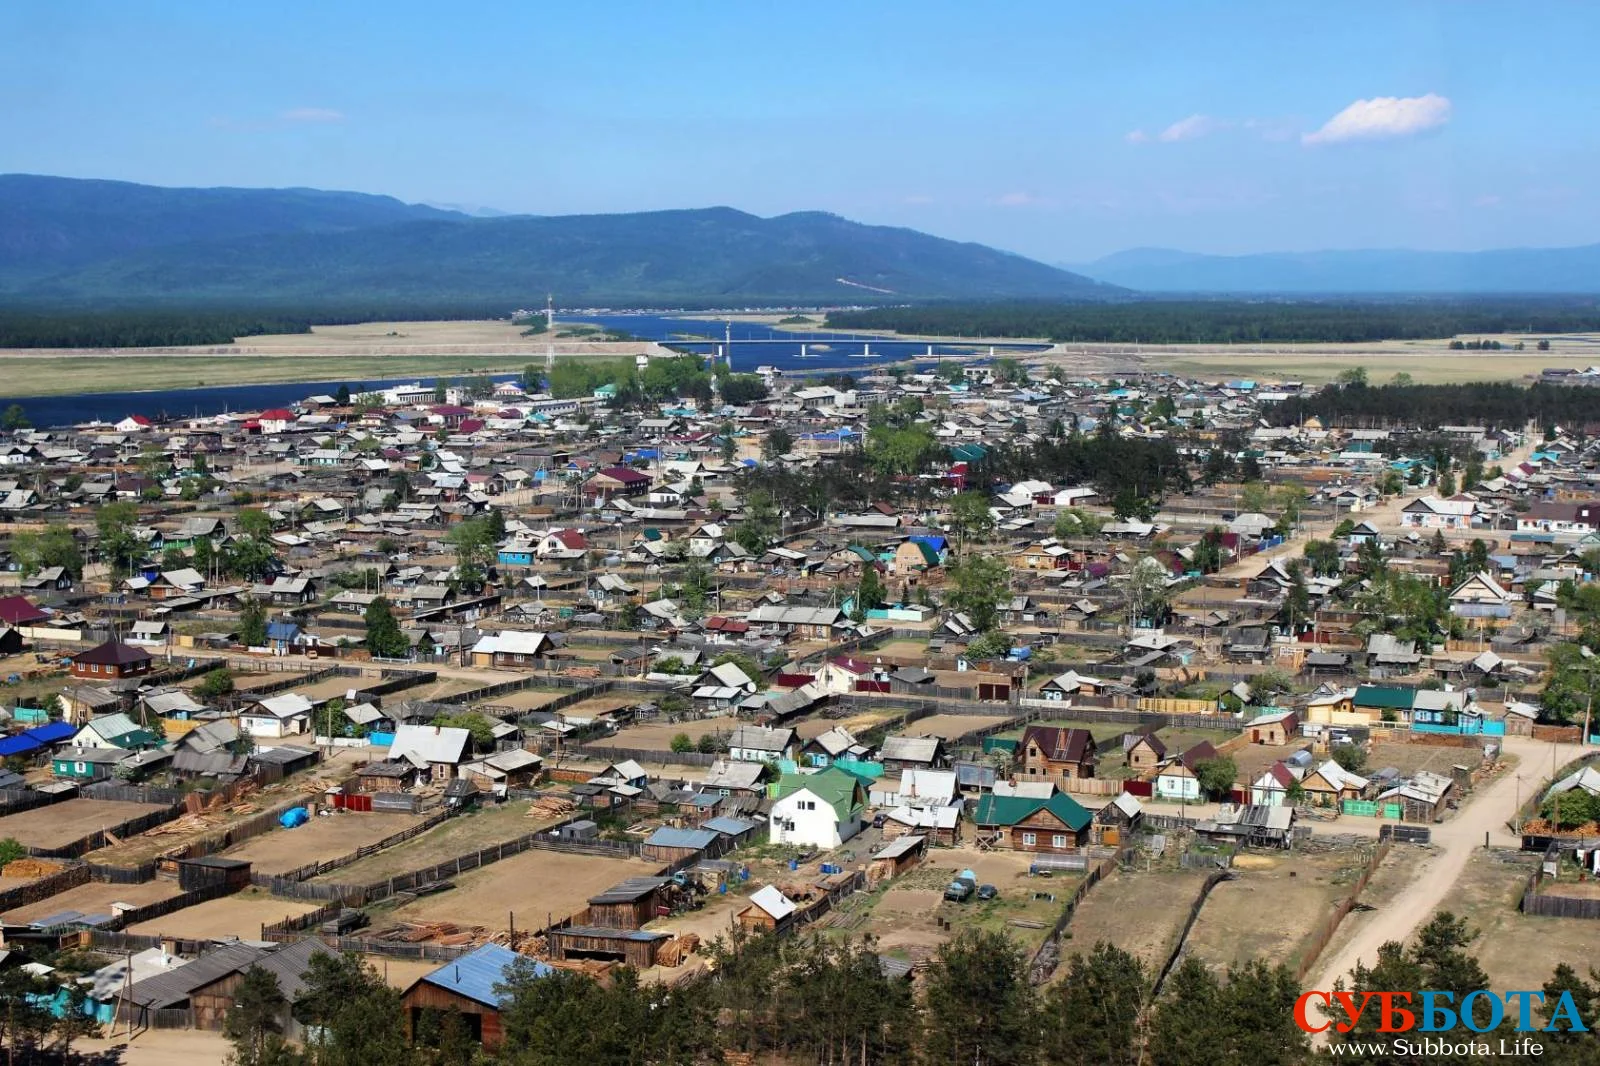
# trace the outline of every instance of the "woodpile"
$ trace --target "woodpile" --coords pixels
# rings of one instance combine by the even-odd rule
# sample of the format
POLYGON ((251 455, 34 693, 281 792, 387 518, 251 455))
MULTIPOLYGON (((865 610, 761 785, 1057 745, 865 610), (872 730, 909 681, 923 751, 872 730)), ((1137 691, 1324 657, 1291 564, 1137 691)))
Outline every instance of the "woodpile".
POLYGON ((1524 835, 1539 836, 1555 836, 1589 838, 1600 836, 1600 826, 1591 821, 1570 829, 1558 829, 1550 821, 1540 818, 1534 818, 1524 822, 1521 827, 1521 831, 1524 835))
POLYGON ((533 801, 527 814, 531 817, 543 818, 556 817, 564 817, 576 811, 578 805, 572 800, 556 796, 545 796, 533 801))
POLYGON ((571 667, 560 671, 567 677, 586 679, 598 679, 601 675, 599 669, 595 667, 571 667))
POLYGON ((35 879, 53 875, 62 871, 64 867, 59 863, 33 858, 22 858, 5 865, 0 871, 0 876, 17 879, 35 879))
POLYGON ((701 939, 696 934, 686 933, 675 937, 662 945, 657 954, 657 964, 666 967, 676 967, 683 964, 698 948, 701 939))
POLYGON ((460 946, 480 943, 485 940, 483 927, 476 926, 462 927, 453 922, 439 921, 435 922, 403 922, 374 932, 374 939, 403 943, 435 943, 443 945, 460 946))

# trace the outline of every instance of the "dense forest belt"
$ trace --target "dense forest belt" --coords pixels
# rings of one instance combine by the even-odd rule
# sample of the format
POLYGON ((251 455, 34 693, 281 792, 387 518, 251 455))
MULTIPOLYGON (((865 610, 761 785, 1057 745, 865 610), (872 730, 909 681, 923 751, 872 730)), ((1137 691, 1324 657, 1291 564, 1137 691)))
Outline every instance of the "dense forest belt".
POLYGON ((888 330, 917 335, 1046 338, 1059 343, 1198 344, 1301 343, 1363 343, 1390 340, 1450 338, 1459 335, 1521 333, 1540 334, 1600 330, 1600 298, 1530 297, 1455 302, 1419 301, 1400 302, 1142 301, 1108 304, 991 303, 987 304, 928 304, 828 312, 826 325, 834 329, 888 330))
POLYGON ((362 306, 347 307, 230 309, 226 308, 93 310, 87 309, 0 309, 0 348, 127 348, 227 344, 241 337, 309 332, 312 326, 391 321, 430 321, 505 318, 507 306, 362 306))
POLYGON ((1541 384, 1479 383, 1452 385, 1348 385, 1297 396, 1266 407, 1262 415, 1273 425, 1292 427, 1315 415, 1326 426, 1357 427, 1418 426, 1429 428, 1447 425, 1473 424, 1493 428, 1519 429, 1531 422, 1543 427, 1554 425, 1581 426, 1600 419, 1600 388, 1541 384))

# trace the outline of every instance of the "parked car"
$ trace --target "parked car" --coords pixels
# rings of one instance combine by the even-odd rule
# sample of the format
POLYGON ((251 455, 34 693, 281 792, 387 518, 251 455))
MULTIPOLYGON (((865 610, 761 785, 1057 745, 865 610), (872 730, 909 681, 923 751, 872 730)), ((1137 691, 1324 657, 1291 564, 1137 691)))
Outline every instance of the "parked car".
POLYGON ((944 892, 944 900, 952 902, 966 902, 974 893, 975 887, 970 880, 958 878, 949 883, 944 892))
POLYGON ((986 901, 998 898, 998 889, 992 884, 982 884, 977 891, 977 898, 981 901, 986 901))

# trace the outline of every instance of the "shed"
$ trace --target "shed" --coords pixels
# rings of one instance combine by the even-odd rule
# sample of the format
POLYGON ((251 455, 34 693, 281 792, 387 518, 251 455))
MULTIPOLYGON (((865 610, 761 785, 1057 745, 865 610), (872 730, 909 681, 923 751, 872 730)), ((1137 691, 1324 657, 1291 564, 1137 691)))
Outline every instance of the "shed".
POLYGON ((177 861, 179 888, 185 892, 210 888, 221 885, 233 889, 247 889, 251 883, 251 862, 217 856, 204 856, 191 859, 181 859, 177 861))
POLYGON ((871 869, 875 878, 891 878, 901 875, 922 861, 927 852, 927 837, 915 834, 909 834, 898 837, 871 855, 871 869))
POLYGON ((792 922, 797 909, 796 904, 773 885, 767 885, 752 894, 749 905, 736 915, 740 927, 754 932, 777 932, 786 929, 792 922))
POLYGON ((491 1052, 498 1048, 503 1038, 499 1015, 502 1000, 495 988, 507 980, 514 966, 520 964, 532 967, 537 976, 547 976, 553 972, 549 966, 523 957, 497 944, 486 944, 416 980, 403 994, 402 1002, 408 1038, 414 1039, 421 1021, 431 1014, 458 1012, 470 1035, 491 1052))
POLYGON ((620 962, 641 970, 654 965, 660 946, 671 937, 668 933, 633 929, 620 929, 586 925, 550 930, 547 934, 547 949, 555 960, 591 959, 620 962))
POLYGON ((654 831, 641 845, 641 857, 647 860, 670 863, 704 854, 719 842, 719 833, 709 829, 682 829, 663 825, 654 831))
POLYGON ((630 878, 589 899, 589 924, 612 929, 638 929, 656 916, 656 907, 664 886, 669 883, 670 878, 650 876, 630 878))

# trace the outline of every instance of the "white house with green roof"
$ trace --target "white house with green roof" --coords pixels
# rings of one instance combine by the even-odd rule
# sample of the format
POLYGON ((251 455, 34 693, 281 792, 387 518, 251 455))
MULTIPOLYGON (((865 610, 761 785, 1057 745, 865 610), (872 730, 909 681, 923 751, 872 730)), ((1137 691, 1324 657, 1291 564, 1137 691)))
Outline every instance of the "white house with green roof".
POLYGON ((827 848, 837 847, 860 832, 867 803, 867 792, 859 779, 843 770, 831 767, 813 774, 786 773, 771 787, 773 801, 769 814, 769 839, 772 843, 827 848))

